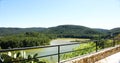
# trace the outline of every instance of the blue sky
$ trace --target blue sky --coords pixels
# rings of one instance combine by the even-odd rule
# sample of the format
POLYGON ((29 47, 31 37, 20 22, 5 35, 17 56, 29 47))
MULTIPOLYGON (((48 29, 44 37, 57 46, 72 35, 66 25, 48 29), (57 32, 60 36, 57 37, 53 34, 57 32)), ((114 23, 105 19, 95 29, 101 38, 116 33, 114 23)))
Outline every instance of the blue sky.
POLYGON ((109 29, 117 27, 120 27, 120 0, 0 0, 0 27, 23 27, 21 28, 30 27, 50 27, 54 26, 67 24, 80 25, 89 27, 94 28, 100 28, 109 29))

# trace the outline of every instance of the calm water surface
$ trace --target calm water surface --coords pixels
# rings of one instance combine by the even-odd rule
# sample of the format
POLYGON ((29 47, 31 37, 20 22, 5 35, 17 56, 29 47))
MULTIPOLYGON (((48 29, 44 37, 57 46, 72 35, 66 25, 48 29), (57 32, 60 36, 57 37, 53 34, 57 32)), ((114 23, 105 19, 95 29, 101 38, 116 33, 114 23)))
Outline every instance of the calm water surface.
MULTIPOLYGON (((47 55, 54 54, 58 53, 58 47, 51 47, 47 48, 42 48, 34 49, 24 50, 20 50, 20 52, 24 53, 22 52, 24 51, 25 53, 26 58, 28 55, 34 56, 33 55, 37 53, 39 57, 42 56, 47 55)), ((65 39, 66 38, 62 39, 56 39, 51 41, 50 44, 50 45, 54 45, 67 44, 74 43, 69 41, 73 41, 77 39, 69 39, 71 38, 65 39)), ((71 51, 76 47, 80 45, 78 44, 73 44, 75 45, 71 45, 61 46, 60 48, 60 52, 64 52, 71 51)), ((56 54, 55 56, 51 56, 42 58, 39 59, 43 59, 49 61, 49 63, 55 63, 59 60, 56 58, 58 58, 56 54)), ((14 51, 14 52, 18 52, 19 51, 14 51)))
MULTIPOLYGON (((33 54, 38 53, 38 56, 40 56, 52 54, 58 53, 58 47, 51 47, 47 48, 41 48, 37 49, 25 50, 27 56, 28 55, 35 55, 33 54)), ((69 42, 76 39, 55 39, 57 40, 52 40, 50 43, 50 45, 56 45, 65 44, 69 44, 73 42, 69 42)), ((62 46, 60 48, 60 52, 72 51, 73 49, 74 48, 80 45, 78 44, 74 45, 72 45, 62 46)), ((48 57, 45 58, 49 61, 51 61, 57 62, 57 54, 56 56, 48 57), (52 57, 52 60, 51 59, 52 57)))

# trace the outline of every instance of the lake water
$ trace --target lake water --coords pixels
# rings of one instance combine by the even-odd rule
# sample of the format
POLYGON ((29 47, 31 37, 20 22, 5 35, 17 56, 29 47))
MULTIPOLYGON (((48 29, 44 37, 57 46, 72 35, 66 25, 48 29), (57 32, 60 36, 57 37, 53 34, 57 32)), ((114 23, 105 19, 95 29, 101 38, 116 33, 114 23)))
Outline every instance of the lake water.
MULTIPOLYGON (((38 56, 48 55, 58 53, 58 47, 50 47, 48 48, 42 48, 29 50, 25 50, 26 54, 29 55, 35 55, 33 54, 38 53, 38 56)), ((55 39, 57 40, 52 40, 50 43, 50 45, 54 45, 67 44, 74 43, 69 41, 72 41, 76 39, 55 39)), ((75 47, 79 46, 79 44, 74 44, 76 45, 72 45, 62 46, 60 48, 60 52, 72 51, 75 47)), ((49 61, 50 63, 57 62, 58 61, 57 56, 57 55, 53 56, 52 56, 44 58, 45 59, 49 61)))
MULTIPOLYGON (((32 56, 37 53, 39 55, 37 56, 42 56, 47 55, 54 54, 58 53, 58 47, 50 47, 48 48, 42 48, 34 49, 24 50, 24 51, 26 55, 26 56, 31 55, 32 56)), ((74 43, 70 41, 75 41, 76 39, 72 39, 70 38, 66 39, 64 38, 62 39, 56 39, 51 41, 50 44, 50 45, 54 45, 67 44, 74 43)), ((75 45, 71 45, 61 46, 60 48, 60 52, 63 52, 72 51, 74 48, 79 46, 79 44, 73 44, 75 45)), ((59 60, 57 58, 59 57, 56 55, 54 56, 44 57, 44 60, 49 61, 49 63, 55 63, 59 60)), ((82 39, 77 39, 78 40, 82 40, 82 39)), ((84 40, 85 40, 84 38, 83 41, 84 40)), ((21 51, 20 50, 20 52, 21 52, 21 51)), ((40 59, 41 59, 41 58, 40 57, 40 59)), ((43 58, 42 57, 42 59, 43 59, 43 58)))

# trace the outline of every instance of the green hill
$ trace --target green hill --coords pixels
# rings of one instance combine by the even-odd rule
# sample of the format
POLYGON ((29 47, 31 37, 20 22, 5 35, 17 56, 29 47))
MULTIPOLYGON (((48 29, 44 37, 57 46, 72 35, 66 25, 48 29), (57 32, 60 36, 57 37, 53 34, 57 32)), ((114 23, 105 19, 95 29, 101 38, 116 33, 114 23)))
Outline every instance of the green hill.
POLYGON ((100 29, 96 28, 96 29, 83 26, 75 25, 61 25, 59 26, 52 27, 46 28, 40 28, 42 27, 36 28, 0 28, 0 36, 5 35, 15 34, 27 32, 42 32, 43 33, 57 35, 59 37, 70 37, 75 38, 73 37, 78 38, 82 38, 80 37, 86 38, 95 37, 99 35, 99 34, 103 35, 107 35, 111 33, 117 34, 120 33, 120 28, 115 28, 110 30, 104 29, 100 29))
POLYGON ((0 28, 0 36, 4 35, 8 35, 21 33, 28 32, 40 32, 46 29, 47 28, 2 28, 4 27, 0 28))
POLYGON ((80 37, 84 38, 88 38, 96 36, 100 33, 100 34, 104 34, 103 33, 95 30, 94 29, 82 26, 74 25, 59 25, 61 26, 52 27, 45 30, 45 34, 46 33, 50 34, 48 33, 52 34, 56 34, 60 37, 70 37, 75 38, 73 37, 78 38, 82 38, 80 37))
POLYGON ((105 33, 106 34, 110 32, 110 30, 104 29, 95 28, 94 30, 99 31, 97 32, 105 33))
POLYGON ((114 28, 109 31, 115 35, 119 34, 120 32, 120 28, 118 27, 119 28, 114 28))

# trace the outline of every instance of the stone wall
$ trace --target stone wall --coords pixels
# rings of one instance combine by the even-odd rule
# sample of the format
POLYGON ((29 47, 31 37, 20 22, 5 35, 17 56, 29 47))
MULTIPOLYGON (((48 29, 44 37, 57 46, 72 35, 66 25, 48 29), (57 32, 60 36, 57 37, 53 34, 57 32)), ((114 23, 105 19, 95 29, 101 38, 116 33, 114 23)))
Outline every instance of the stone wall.
POLYGON ((96 62, 94 63, 120 63, 120 52, 119 52, 117 53, 116 53, 107 57, 96 62))
POLYGON ((60 62, 63 63, 94 63, 99 60, 103 59, 109 56, 118 52, 120 52, 120 46, 117 46, 109 48, 93 53, 92 53, 88 55, 83 56, 81 57, 82 56, 74 58, 66 60, 67 61, 60 62))

